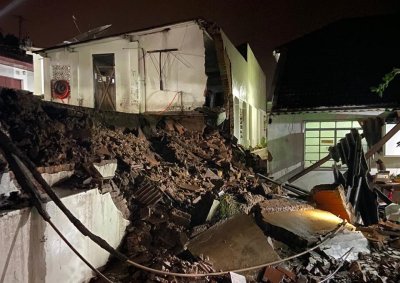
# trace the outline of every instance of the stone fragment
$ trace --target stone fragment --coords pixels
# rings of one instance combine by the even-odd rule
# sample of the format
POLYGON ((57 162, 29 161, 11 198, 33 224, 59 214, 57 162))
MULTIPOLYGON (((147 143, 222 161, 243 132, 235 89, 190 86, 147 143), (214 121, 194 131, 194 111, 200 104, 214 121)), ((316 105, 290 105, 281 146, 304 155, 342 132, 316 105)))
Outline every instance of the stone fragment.
POLYGON ((95 170, 98 176, 103 179, 112 179, 115 175, 115 174, 117 167, 117 160, 113 159, 114 160, 102 160, 101 162, 97 163, 93 163, 93 167, 95 170))

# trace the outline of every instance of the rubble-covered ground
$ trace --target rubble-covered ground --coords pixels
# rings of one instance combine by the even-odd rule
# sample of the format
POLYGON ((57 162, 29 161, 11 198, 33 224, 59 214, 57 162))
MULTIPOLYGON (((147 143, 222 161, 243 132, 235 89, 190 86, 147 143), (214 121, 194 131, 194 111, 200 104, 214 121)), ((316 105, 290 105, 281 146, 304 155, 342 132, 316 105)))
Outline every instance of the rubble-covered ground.
MULTIPOLYGON (((3 89, 0 96, 0 129, 9 135, 13 142, 39 167, 72 164, 75 173, 71 178, 57 186, 80 190, 96 188, 105 193, 110 192, 116 205, 131 222, 120 248, 131 260, 159 270, 188 273, 206 273, 216 271, 207 257, 195 256, 187 249, 188 241, 215 225, 234 215, 242 213, 253 216, 257 205, 265 200, 294 198, 279 187, 257 177, 256 172, 266 173, 263 161, 229 139, 222 137, 218 131, 206 128, 200 132, 191 131, 172 119, 159 119, 158 123, 143 122, 136 128, 124 128, 106 124, 95 118, 92 110, 80 110, 43 103, 32 95, 20 94, 3 89), (117 169, 114 178, 104 180, 93 174, 93 163, 117 162, 117 169)), ((318 250, 269 270, 266 274, 278 272, 285 282, 318 282, 325 279, 339 267, 330 282, 400 282, 398 239, 400 235, 400 227, 394 224, 377 226, 368 232, 376 233, 368 238, 373 244, 371 254, 361 255, 358 261, 350 262, 331 258, 318 250)), ((103 273, 115 282, 193 282, 193 279, 172 278, 153 274, 111 260, 103 273)), ((29 200, 23 192, 9 196, 0 196, 0 208, 15 208, 28 204, 29 200)), ((282 259, 304 249, 290 247, 270 237, 266 231, 266 237, 282 259)), ((205 277, 199 281, 229 282, 228 277, 205 277)), ((0 174, 8 170, 0 151, 0 174)), ((264 276, 264 270, 260 270, 257 280, 274 280, 264 276)))

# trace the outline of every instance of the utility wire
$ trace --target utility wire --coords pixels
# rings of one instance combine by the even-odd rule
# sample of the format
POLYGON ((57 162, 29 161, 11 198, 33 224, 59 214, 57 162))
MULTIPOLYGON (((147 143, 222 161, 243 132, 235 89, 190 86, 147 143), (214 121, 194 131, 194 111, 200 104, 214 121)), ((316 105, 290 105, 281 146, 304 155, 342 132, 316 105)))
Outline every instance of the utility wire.
POLYGON ((345 220, 337 226, 334 230, 326 234, 324 238, 317 244, 315 246, 295 255, 276 261, 239 269, 218 272, 198 274, 190 274, 169 272, 150 268, 129 260, 126 262, 142 270, 161 275, 179 277, 193 278, 202 277, 217 276, 221 276, 232 272, 237 273, 254 270, 273 265, 276 265, 288 261, 306 254, 316 249, 328 240, 334 237, 339 232, 342 230, 347 222, 345 220))
POLYGON ((350 253, 353 249, 353 247, 346 252, 346 253, 341 256, 341 258, 343 258, 339 265, 336 269, 335 271, 334 271, 324 279, 318 282, 321 283, 328 281, 332 278, 334 277, 334 276, 340 269, 343 265, 347 258, 350 254, 350 253))
MULTIPOLYGON (((58 229, 52 221, 48 213, 44 210, 43 205, 38 192, 35 185, 32 181, 33 176, 30 174, 29 170, 21 160, 18 156, 10 152, 2 150, 3 155, 6 159, 18 182, 21 186, 32 198, 32 202, 36 208, 39 214, 55 231, 61 238, 80 259, 94 272, 107 282, 114 283, 110 280, 98 270, 76 250, 73 246, 58 229)), ((4 133, 1 132, 0 135, 4 133)))

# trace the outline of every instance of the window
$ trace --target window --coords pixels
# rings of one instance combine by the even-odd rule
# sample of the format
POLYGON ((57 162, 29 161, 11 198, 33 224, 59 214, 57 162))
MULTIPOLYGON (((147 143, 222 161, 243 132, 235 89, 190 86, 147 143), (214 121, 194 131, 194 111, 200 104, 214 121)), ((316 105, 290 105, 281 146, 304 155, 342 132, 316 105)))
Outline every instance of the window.
MULTIPOLYGON (((361 135, 362 131, 361 127, 357 121, 326 121, 316 122, 305 122, 305 146, 304 155, 305 167, 308 167, 314 163, 328 155, 329 151, 329 147, 337 144, 341 138, 345 137, 346 134, 353 128, 357 129, 361 135)), ((327 162, 320 167, 324 168, 331 168, 334 163, 332 159, 327 162)), ((365 139, 363 139, 362 144, 365 152, 367 147, 365 139)))

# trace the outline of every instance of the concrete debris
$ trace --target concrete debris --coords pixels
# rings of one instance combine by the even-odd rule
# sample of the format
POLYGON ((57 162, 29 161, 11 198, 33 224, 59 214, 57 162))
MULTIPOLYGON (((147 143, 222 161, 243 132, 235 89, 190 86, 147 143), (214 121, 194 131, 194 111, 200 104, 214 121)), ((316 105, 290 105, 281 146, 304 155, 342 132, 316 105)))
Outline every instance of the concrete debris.
MULTIPOLYGON (((301 246, 305 247, 316 243, 322 235, 336 228, 343 220, 329 212, 317 209, 295 210, 290 211, 270 212, 263 210, 261 206, 258 212, 259 217, 259 221, 267 233, 295 248, 301 246)), ((355 230, 354 226, 350 224, 346 224, 346 228, 350 230, 355 230)))
MULTIPOLYGON (((216 270, 232 270, 247 266, 251 266, 274 261, 280 258, 269 244, 266 237, 250 216, 243 214, 239 214, 213 226, 190 241, 188 245, 188 250, 193 254, 198 256, 202 255, 210 260, 216 270)), ((245 273, 247 279, 256 278, 259 271, 245 273)))
POLYGON ((102 160, 101 162, 97 163, 93 163, 92 165, 96 172, 98 176, 102 178, 103 179, 112 179, 115 175, 115 174, 117 167, 117 160, 113 159, 111 160, 102 160))
POLYGON ((259 203, 258 205, 258 209, 264 213, 285 212, 296 211, 300 211, 305 210, 314 209, 314 207, 306 203, 286 198, 278 198, 274 199, 269 199, 259 203))
MULTIPOLYGON (((9 90, 2 90, 0 96, 0 127, 37 167, 40 173, 52 175, 48 180, 59 192, 66 188, 80 190, 96 189, 103 193, 109 193, 117 207, 131 222, 120 250, 134 261, 159 270, 188 273, 206 273, 245 267, 274 261, 294 254, 317 242, 323 234, 333 229, 347 217, 342 203, 333 200, 343 200, 342 188, 318 189, 313 190, 313 198, 318 210, 309 203, 291 198, 277 185, 258 177, 257 173, 266 174, 266 164, 262 159, 236 143, 235 138, 221 135, 216 129, 205 127, 204 118, 182 117, 166 118, 156 116, 121 118, 117 113, 99 113, 93 110, 44 102, 30 95, 21 95, 9 90)), ((285 262, 284 266, 274 266, 242 274, 250 281, 281 282, 318 282, 342 266, 334 278, 335 282, 346 282, 349 277, 362 282, 373 282, 386 279, 390 282, 399 282, 399 248, 400 226, 390 221, 397 214, 386 209, 388 221, 365 227, 357 227, 361 232, 354 232, 355 227, 348 223, 346 232, 306 256, 285 262), (347 261, 355 259, 356 252, 361 255, 357 261, 343 263, 341 257, 351 245, 357 247, 347 261), (370 245, 371 254, 366 245, 366 238, 370 245)), ((2 155, 0 150, 0 210, 30 206, 29 198, 20 188, 2 155)), ((104 273, 116 282, 194 282, 190 279, 157 275, 110 261, 104 273)), ((205 277, 199 282, 226 282, 230 279, 244 282, 240 275, 232 274, 218 277, 205 277)), ((224 119, 224 111, 219 111, 214 118, 214 126, 224 119)))
POLYGON ((74 171, 63 171, 59 172, 50 174, 48 173, 43 173, 41 174, 43 178, 49 186, 53 186, 70 178, 74 173, 74 171))
POLYGON ((321 248, 327 255, 336 259, 340 259, 350 248, 353 248, 348 257, 347 256, 347 260, 352 261, 358 259, 358 253, 369 254, 370 252, 369 245, 368 241, 363 234, 359 231, 353 231, 345 230, 341 233, 340 233, 334 238, 329 240, 328 242, 321 246, 321 248))
POLYGON ((394 203, 387 206, 386 205, 385 212, 386 218, 391 221, 398 222, 400 222, 400 205, 398 204, 394 204, 394 203))

